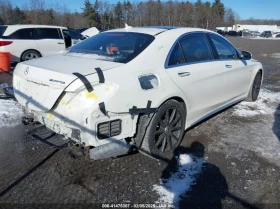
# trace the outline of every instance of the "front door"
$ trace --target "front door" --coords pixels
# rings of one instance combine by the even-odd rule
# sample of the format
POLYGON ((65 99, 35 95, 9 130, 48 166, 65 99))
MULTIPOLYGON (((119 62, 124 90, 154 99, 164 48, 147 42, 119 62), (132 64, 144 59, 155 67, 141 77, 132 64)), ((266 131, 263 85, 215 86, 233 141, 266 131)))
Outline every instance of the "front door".
POLYGON ((236 49, 226 40, 223 38, 213 34, 208 34, 215 47, 223 69, 225 77, 225 81, 224 92, 227 102, 233 101, 245 95, 247 90, 249 79, 249 73, 246 61, 240 59, 236 49))

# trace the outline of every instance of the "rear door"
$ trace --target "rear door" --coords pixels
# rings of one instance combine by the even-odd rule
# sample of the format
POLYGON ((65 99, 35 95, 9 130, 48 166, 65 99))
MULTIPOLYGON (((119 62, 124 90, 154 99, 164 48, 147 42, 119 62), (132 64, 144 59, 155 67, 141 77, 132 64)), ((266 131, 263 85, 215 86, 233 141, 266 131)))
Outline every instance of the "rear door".
POLYGON ((247 90, 248 86, 249 78, 249 72, 248 67, 245 61, 240 59, 237 51, 228 41, 221 37, 215 34, 209 33, 210 40, 214 45, 217 54, 221 64, 222 64, 222 70, 225 76, 224 95, 227 102, 229 102, 245 94, 247 90))
POLYGON ((174 82, 185 94, 188 99, 189 106, 188 115, 188 119, 194 122, 215 109, 221 106, 224 100, 223 95, 224 79, 222 66, 219 62, 215 62, 213 53, 204 33, 191 33, 193 34, 188 34, 183 37, 175 44, 168 57, 165 64, 166 70, 174 82))
POLYGON ((35 40, 40 52, 43 56, 48 56, 56 53, 61 51, 65 49, 65 44, 64 40, 60 31, 60 29, 56 28, 34 28, 34 36, 35 40))

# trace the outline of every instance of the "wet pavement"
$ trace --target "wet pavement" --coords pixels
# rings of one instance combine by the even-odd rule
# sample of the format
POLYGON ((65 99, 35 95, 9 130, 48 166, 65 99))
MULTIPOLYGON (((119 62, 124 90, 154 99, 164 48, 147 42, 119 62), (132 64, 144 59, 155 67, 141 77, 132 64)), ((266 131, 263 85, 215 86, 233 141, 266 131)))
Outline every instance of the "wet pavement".
MULTIPOLYGON (((193 156, 194 163, 202 159, 204 164, 194 167, 198 172, 191 174, 186 179, 186 173, 181 172, 179 178, 189 180, 190 188, 180 195, 179 201, 171 203, 178 208, 280 208, 280 107, 280 53, 280 41, 268 40, 254 40, 238 38, 230 38, 233 44, 240 49, 251 51, 254 58, 262 62, 265 70, 263 88, 260 98, 256 104, 241 103, 222 112, 186 132, 177 154, 193 156)), ((43 143, 27 135, 26 131, 32 128, 31 126, 24 126, 19 123, 15 126, 0 125, 0 208, 7 208, 52 207, 82 207, 99 208, 103 207, 99 203, 125 203, 152 204, 161 199, 161 193, 155 189, 155 185, 162 185, 160 179, 169 179, 180 169, 179 161, 175 158, 168 162, 158 161, 136 152, 129 155, 113 159, 93 161, 83 158, 74 159, 69 156, 69 147, 59 150, 43 143)), ((5 82, 11 84, 12 75, 0 73, 0 83, 5 82)), ((178 192, 169 189, 171 194, 178 192)))

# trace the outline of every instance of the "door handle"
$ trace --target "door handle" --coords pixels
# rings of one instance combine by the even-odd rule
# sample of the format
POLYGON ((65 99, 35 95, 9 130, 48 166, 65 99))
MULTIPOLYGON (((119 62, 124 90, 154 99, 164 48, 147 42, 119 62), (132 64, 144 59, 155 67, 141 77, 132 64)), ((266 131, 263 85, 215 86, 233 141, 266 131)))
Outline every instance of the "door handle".
POLYGON ((178 76, 183 77, 191 75, 190 74, 190 72, 178 72, 178 76))
POLYGON ((56 44, 63 44, 65 43, 59 42, 56 44))
POLYGON ((232 68, 232 65, 226 65, 227 68, 232 68))

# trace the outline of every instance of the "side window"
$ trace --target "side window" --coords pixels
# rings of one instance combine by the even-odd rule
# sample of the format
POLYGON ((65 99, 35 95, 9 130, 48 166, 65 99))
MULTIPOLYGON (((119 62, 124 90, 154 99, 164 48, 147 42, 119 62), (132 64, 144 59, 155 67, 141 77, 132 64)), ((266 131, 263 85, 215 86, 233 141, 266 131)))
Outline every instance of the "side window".
POLYGON ((31 28, 28 28, 24 29, 20 29, 16 31, 10 35, 5 38, 12 39, 17 39, 32 40, 33 38, 33 29, 31 28))
POLYGON ((57 28, 36 28, 34 29, 35 31, 35 35, 34 33, 35 39, 61 39, 60 34, 59 36, 59 32, 57 28))
POLYGON ((180 64, 185 62, 185 60, 180 46, 178 42, 173 49, 172 53, 171 54, 169 59, 168 66, 170 66, 180 64))
POLYGON ((211 34, 209 34, 210 37, 218 53, 219 58, 222 59, 237 59, 238 57, 237 51, 236 50, 232 45, 222 38, 218 36, 211 34))
POLYGON ((82 35, 74 30, 70 29, 68 29, 71 37, 73 39, 82 39, 82 35))
POLYGON ((185 55, 186 63, 197 62, 202 61, 213 60, 213 57, 212 52, 208 43, 206 39, 204 34, 190 34, 192 35, 187 35, 185 36, 180 40, 179 41, 181 45, 184 55, 185 55))

